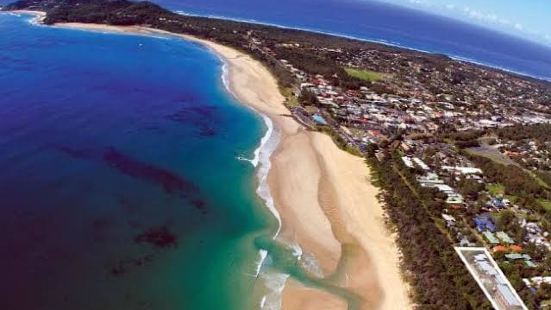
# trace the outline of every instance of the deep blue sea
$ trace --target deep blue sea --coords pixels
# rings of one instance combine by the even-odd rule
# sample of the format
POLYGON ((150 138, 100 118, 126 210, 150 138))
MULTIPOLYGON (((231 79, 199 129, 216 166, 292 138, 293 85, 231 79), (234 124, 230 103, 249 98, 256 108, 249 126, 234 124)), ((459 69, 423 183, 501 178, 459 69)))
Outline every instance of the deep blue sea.
POLYGON ((224 17, 319 31, 343 35, 436 53, 440 53, 459 58, 541 78, 551 80, 551 47, 545 46, 493 31, 422 12, 368 0, 194 0, 153 0, 170 9, 198 15, 224 17))
POLYGON ((270 240, 277 228, 274 217, 262 205, 255 193, 257 185, 253 164, 237 158, 251 158, 267 128, 262 118, 233 100, 223 85, 221 77, 222 64, 217 57, 200 46, 180 40, 68 30, 32 25, 29 16, 0 15, 0 309, 249 309, 258 306, 260 290, 255 276, 262 239, 270 240))

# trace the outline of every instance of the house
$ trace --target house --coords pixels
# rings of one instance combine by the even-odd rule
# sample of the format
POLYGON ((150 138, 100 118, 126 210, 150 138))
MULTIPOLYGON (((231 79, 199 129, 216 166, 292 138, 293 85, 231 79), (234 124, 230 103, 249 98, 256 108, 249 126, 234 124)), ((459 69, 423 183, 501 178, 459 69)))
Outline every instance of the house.
POLYGON ((478 215, 474 220, 477 230, 480 232, 487 230, 491 232, 495 232, 496 230, 495 224, 492 218, 489 214, 481 214, 483 215, 478 215))
POLYGON ((531 257, 527 254, 512 253, 510 254, 506 254, 505 256, 508 260, 512 260, 511 261, 524 259, 525 260, 531 260, 531 257))
POLYGON ((520 303, 517 297, 516 297, 508 286, 504 284, 498 284, 496 288, 497 288, 497 292, 495 295, 496 299, 501 305, 505 305, 507 307, 503 309, 523 309, 521 302, 520 303))
POLYGON ((520 260, 524 261, 525 265, 528 267, 533 268, 538 266, 532 261, 531 257, 527 254, 513 253, 509 253, 511 254, 506 254, 505 257, 510 261, 520 261, 520 260))
POLYGON ((414 157, 413 160, 420 168, 426 171, 428 171, 430 170, 429 166, 420 159, 416 157, 414 157))
POLYGON ((474 243, 470 242, 467 238, 463 236, 460 240, 459 245, 461 247, 474 247, 475 245, 474 243))
POLYGON ((513 244, 514 242, 515 241, 511 238, 510 238, 508 234, 502 231, 496 233, 497 237, 504 243, 509 244, 513 244))
POLYGON ((508 205, 508 201, 505 201, 507 200, 500 197, 493 197, 488 204, 490 206, 497 209, 502 209, 507 207, 508 205))
POLYGON ((538 287, 542 284, 545 283, 551 285, 551 276, 535 276, 537 277, 527 278, 523 278, 523 282, 529 287, 538 287))
POLYGON ((488 231, 485 231, 481 234, 487 239, 489 243, 495 245, 500 243, 498 239, 496 238, 492 232, 488 231))
POLYGON ((437 174, 430 172, 425 175, 426 176, 417 177, 417 181, 419 182, 422 187, 434 187, 438 184, 442 184, 445 182, 439 178, 437 174))
POLYGON ((409 157, 405 156, 403 156, 402 159, 403 162, 406 167, 410 168, 414 168, 413 162, 412 161, 409 157))
POLYGON ((463 197, 459 194, 449 194, 446 200, 447 205, 448 204, 452 204, 459 205, 464 203, 464 201, 463 197))
POLYGON ((456 221, 456 220, 453 216, 443 213, 442 216, 443 219, 447 222, 451 223, 455 223, 456 221))
POLYGON ((470 167, 450 166, 443 166, 442 169, 449 171, 455 171, 460 173, 464 175, 475 174, 482 174, 482 170, 478 168, 470 167))

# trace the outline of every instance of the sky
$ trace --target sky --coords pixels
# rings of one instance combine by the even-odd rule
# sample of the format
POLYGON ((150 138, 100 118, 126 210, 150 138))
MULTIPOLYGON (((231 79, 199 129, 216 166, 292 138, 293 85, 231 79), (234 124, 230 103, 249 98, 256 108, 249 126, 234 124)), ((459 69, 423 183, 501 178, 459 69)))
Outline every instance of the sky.
POLYGON ((379 1, 391 3, 457 19, 470 23, 479 25, 541 43, 551 46, 551 0, 377 0, 379 1))

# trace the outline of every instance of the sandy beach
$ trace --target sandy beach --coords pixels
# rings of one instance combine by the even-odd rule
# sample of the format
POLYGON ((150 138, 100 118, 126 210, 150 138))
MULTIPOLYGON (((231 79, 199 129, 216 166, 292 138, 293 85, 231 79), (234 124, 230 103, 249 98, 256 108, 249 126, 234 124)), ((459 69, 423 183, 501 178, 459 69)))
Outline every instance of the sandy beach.
MULTIPOLYGON (((281 216, 282 228, 279 237, 283 242, 299 244, 305 257, 315 258, 323 274, 333 285, 348 289, 360 297, 362 309, 411 309, 407 285, 401 278, 399 266, 399 253, 392 234, 385 225, 383 209, 376 197, 378 191, 370 182, 369 169, 362 159, 340 150, 327 135, 306 130, 289 116, 289 112, 283 104, 284 98, 279 91, 276 80, 264 66, 247 55, 231 48, 189 36, 177 35, 185 39, 203 44, 223 58, 228 66, 231 93, 242 103, 249 105, 272 120, 281 137, 278 147, 271 157, 272 168, 268 176, 268 180, 275 204, 281 216)), ((330 293, 306 287, 290 279, 283 292, 282 309, 348 309, 345 301, 330 293)), ((145 34, 169 34, 162 31, 140 27, 120 27, 85 24, 64 24, 57 26, 109 32, 127 32, 145 34)))

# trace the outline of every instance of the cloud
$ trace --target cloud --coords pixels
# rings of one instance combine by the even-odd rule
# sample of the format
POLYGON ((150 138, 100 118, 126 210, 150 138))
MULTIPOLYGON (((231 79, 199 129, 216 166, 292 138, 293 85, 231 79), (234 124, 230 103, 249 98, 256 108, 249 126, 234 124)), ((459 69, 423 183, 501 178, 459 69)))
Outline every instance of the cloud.
POLYGON ((480 24, 491 25, 497 25, 518 31, 524 32, 526 30, 523 24, 517 22, 513 22, 507 19, 500 17, 496 13, 492 12, 485 12, 480 10, 474 9, 469 6, 463 6, 459 8, 453 4, 449 3, 442 6, 449 12, 451 12, 447 14, 460 19, 466 17, 470 19, 475 21, 480 24))
POLYGON ((486 15, 486 19, 491 20, 489 21, 496 22, 498 20, 498 16, 495 14, 491 13, 486 15))
POLYGON ((531 22, 527 21, 521 19, 522 15, 504 15, 498 14, 499 10, 490 6, 477 4, 477 1, 441 0, 379 0, 381 1, 398 3, 418 9, 422 6, 429 11, 438 14, 480 25, 528 38, 547 44, 551 44, 551 33, 544 33, 535 29, 531 22))

